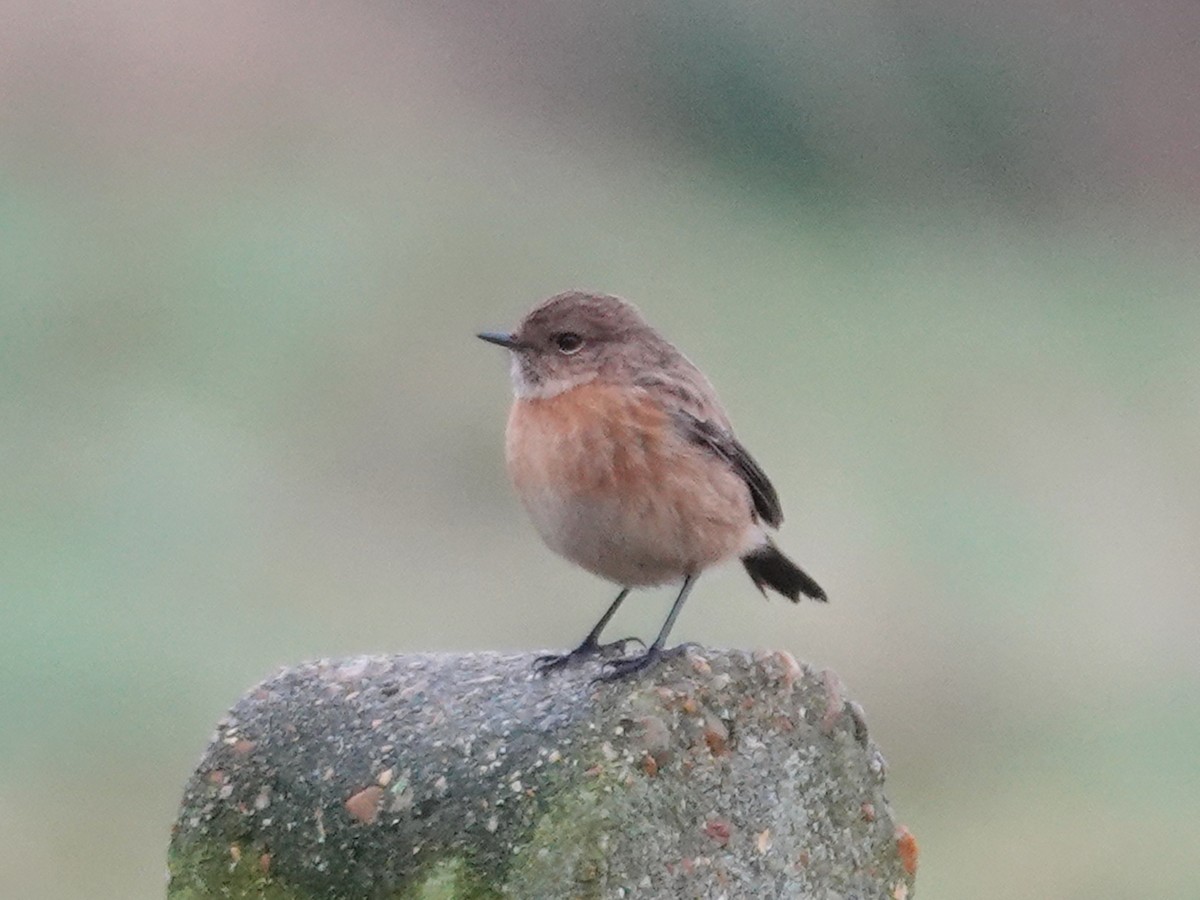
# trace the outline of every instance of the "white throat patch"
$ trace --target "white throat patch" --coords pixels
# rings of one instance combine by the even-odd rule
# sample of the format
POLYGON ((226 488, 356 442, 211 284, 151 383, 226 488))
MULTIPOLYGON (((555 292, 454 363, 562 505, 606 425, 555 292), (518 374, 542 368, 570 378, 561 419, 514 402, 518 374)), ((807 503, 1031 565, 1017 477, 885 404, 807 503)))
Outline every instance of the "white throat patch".
POLYGON ((519 357, 513 352, 510 369, 511 378, 515 396, 520 399, 546 399, 556 396, 573 388, 589 382, 595 378, 595 372, 571 378, 555 378, 534 384, 525 377, 519 357))

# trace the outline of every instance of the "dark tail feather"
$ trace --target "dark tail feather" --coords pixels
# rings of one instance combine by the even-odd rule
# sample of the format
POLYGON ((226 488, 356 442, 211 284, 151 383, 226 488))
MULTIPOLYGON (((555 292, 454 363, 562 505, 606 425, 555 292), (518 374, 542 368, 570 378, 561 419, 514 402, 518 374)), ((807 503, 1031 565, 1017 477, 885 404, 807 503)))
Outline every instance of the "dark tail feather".
POLYGON ((801 593, 815 600, 823 602, 827 601, 827 597, 823 589, 807 574, 790 560, 770 542, 742 557, 742 562, 755 585, 765 594, 764 586, 769 587, 795 602, 799 601, 801 593))

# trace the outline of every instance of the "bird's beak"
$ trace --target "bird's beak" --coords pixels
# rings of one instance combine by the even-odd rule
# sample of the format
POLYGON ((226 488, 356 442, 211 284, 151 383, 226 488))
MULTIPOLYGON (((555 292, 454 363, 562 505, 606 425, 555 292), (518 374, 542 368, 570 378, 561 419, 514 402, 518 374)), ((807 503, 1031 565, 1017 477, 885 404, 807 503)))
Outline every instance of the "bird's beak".
POLYGON ((513 350, 519 349, 521 345, 513 334, 500 332, 482 332, 476 336, 482 340, 513 350))

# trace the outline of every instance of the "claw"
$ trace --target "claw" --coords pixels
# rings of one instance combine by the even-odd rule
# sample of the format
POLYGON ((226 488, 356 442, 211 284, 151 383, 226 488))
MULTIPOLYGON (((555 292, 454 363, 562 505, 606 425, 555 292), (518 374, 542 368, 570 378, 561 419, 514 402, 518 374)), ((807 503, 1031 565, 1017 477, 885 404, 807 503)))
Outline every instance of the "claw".
POLYGON ((652 649, 638 656, 605 662, 605 671, 593 680, 597 683, 610 683, 651 668, 659 662, 661 657, 661 652, 652 649))
MULTIPOLYGON (((644 642, 636 637, 629 637, 602 644, 586 642, 565 654, 548 654, 537 657, 533 664, 536 673, 543 676, 562 668, 582 662, 597 656, 624 655, 627 646, 634 642, 645 648, 644 642)), ((611 660, 608 665, 621 660, 611 660)))
POLYGON ((559 668, 566 666, 572 659, 572 653, 559 655, 551 654, 538 656, 534 661, 533 666, 537 674, 543 676, 559 668))
POLYGON ((695 645, 685 643, 667 650, 662 650, 652 645, 642 655, 606 661, 604 665, 605 671, 594 679, 592 683, 609 683, 617 681, 636 673, 648 670, 654 667, 664 659, 686 654, 689 648, 695 645))

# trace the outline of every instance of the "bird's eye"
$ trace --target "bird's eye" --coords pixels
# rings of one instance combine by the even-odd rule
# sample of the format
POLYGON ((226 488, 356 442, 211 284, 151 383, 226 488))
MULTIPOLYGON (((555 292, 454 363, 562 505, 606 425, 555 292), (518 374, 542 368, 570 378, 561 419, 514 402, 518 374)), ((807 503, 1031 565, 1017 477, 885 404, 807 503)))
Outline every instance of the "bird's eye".
POLYGON ((583 345, 583 339, 578 334, 571 332, 565 332, 554 335, 553 340, 560 352, 566 355, 575 354, 583 345))

